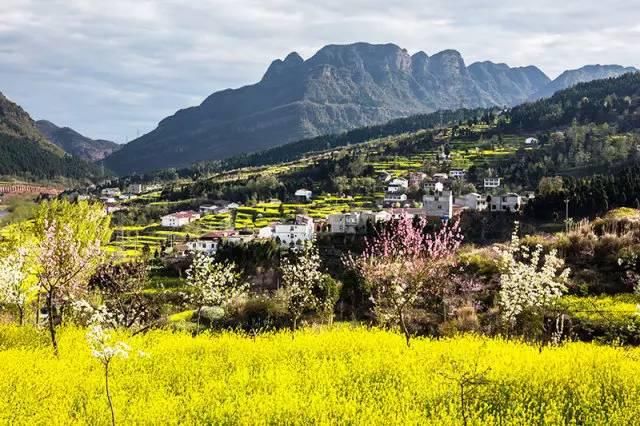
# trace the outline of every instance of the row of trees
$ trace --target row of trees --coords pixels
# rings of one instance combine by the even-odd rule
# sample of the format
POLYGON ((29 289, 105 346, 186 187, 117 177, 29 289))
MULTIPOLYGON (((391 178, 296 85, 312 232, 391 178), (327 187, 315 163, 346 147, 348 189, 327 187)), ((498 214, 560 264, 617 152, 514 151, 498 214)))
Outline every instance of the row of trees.
POLYGON ((570 177, 558 178, 549 178, 541 180, 539 193, 536 198, 528 207, 527 213, 539 219, 564 219, 567 199, 569 216, 575 219, 597 216, 617 207, 627 207, 640 208, 640 165, 623 169, 616 173, 607 175, 598 175, 578 179, 570 177))

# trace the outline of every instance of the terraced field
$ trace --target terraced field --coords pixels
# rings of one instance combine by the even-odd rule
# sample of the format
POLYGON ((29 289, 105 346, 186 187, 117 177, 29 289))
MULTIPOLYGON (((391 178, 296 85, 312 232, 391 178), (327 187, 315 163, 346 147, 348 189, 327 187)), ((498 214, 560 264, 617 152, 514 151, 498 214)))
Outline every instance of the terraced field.
POLYGON ((212 231, 229 229, 246 230, 252 231, 291 217, 299 213, 308 215, 316 219, 324 219, 330 214, 374 207, 376 200, 375 196, 338 197, 329 195, 315 197, 311 203, 291 203, 269 202, 258 203, 254 206, 243 206, 236 210, 234 223, 233 213, 208 215, 180 229, 170 229, 161 227, 159 223, 143 226, 130 226, 116 227, 108 250, 114 253, 119 253, 126 257, 136 257, 141 255, 145 245, 153 252, 160 247, 163 242, 169 243, 177 241, 183 241, 188 237, 197 237, 212 231))

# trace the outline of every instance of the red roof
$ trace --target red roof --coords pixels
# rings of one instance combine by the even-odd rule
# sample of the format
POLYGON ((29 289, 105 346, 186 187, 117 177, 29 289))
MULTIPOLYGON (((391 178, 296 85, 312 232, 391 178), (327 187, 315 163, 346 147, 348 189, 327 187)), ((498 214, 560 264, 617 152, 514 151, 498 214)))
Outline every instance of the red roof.
POLYGON ((201 236, 199 239, 202 240, 212 240, 226 238, 232 236, 238 235, 238 232, 234 230, 222 230, 220 231, 213 231, 201 236))
POLYGON ((170 215, 168 216, 173 216, 177 218, 190 218, 195 216, 199 216, 200 214, 194 211, 183 211, 181 212, 177 212, 170 215))

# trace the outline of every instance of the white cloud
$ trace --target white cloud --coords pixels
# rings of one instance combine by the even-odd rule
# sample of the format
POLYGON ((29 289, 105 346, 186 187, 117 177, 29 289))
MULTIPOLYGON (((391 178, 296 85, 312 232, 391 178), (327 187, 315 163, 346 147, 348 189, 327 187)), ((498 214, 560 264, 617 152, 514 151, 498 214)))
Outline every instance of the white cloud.
POLYGON ((635 0, 613 0, 606 2, 591 0, 539 0, 532 4, 501 0, 406 0, 401 3, 376 0, 327 0, 320 2, 285 0, 203 0, 190 4, 177 0, 2 0, 0 26, 0 90, 22 105, 36 118, 46 118, 62 125, 69 125, 93 137, 112 138, 120 142, 152 129, 159 120, 181 108, 197 103, 216 90, 253 83, 260 78, 272 60, 295 50, 307 58, 325 44, 363 41, 398 44, 412 52, 423 50, 430 54, 449 48, 460 50, 468 64, 477 60, 491 60, 516 66, 536 64, 551 76, 588 63, 616 63, 639 66, 640 50, 638 43, 640 8, 635 0))

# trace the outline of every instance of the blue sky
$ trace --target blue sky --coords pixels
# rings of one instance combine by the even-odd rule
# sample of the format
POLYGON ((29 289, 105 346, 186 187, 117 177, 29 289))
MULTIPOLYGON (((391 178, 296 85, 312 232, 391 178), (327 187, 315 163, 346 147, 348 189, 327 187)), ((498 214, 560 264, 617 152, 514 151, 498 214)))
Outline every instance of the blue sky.
POLYGON ((59 125, 69 126, 91 137, 123 142, 153 129, 161 119, 181 108, 198 104, 213 91, 250 84, 259 80, 271 61, 295 50, 306 59, 325 44, 364 41, 375 43, 393 42, 413 53, 423 49, 428 55, 450 48, 460 51, 468 64, 478 60, 505 62, 512 66, 537 65, 552 78, 564 70, 594 63, 615 63, 640 67, 640 4, 637 0, 583 1, 561 1, 411 0, 399 2, 376 0, 328 0, 311 2, 291 0, 199 0, 193 4, 180 0, 0 0, 0 91, 22 106, 36 119, 47 119, 59 125))

